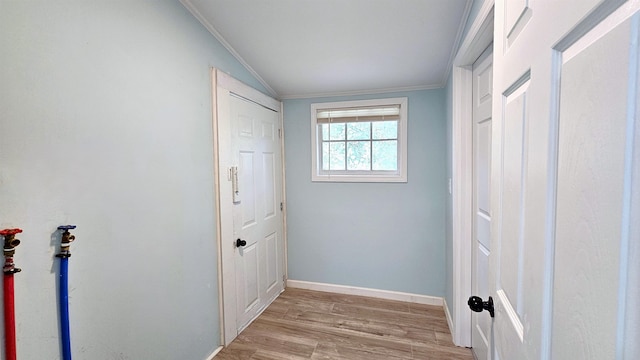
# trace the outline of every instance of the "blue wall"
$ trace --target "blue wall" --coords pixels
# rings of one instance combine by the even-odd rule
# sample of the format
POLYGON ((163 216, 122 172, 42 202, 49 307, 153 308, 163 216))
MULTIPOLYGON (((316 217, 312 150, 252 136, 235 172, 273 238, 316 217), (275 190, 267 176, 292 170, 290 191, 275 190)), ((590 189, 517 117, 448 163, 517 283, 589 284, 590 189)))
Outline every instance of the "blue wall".
POLYGON ((75 358, 96 360, 129 359, 206 359, 219 344, 218 288, 214 194, 210 66, 214 66, 263 91, 261 86, 177 0, 0 1, 0 154, 0 227, 23 227, 15 263, 24 270, 16 276, 16 314, 18 334, 18 355, 24 359, 57 359, 59 354, 58 321, 56 305, 57 243, 55 228, 62 224, 77 224, 70 262, 70 297, 72 344, 75 358))
POLYGON ((445 96, 444 89, 361 96, 284 100, 284 109, 288 227, 288 274, 290 279, 388 290, 443 297, 445 289, 445 205, 446 199, 445 162, 446 139, 445 96), (311 103, 408 96, 408 183, 341 183, 311 182, 310 107, 311 103))

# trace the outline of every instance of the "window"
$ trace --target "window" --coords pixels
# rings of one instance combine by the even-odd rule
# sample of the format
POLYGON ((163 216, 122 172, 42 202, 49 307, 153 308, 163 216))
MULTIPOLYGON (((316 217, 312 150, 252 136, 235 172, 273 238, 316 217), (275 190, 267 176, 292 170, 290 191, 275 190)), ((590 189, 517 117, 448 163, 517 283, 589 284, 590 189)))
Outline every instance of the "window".
POLYGON ((407 154, 407 98, 385 99, 311 104, 312 135, 312 181, 359 182, 407 182, 407 168, 406 164, 407 154))

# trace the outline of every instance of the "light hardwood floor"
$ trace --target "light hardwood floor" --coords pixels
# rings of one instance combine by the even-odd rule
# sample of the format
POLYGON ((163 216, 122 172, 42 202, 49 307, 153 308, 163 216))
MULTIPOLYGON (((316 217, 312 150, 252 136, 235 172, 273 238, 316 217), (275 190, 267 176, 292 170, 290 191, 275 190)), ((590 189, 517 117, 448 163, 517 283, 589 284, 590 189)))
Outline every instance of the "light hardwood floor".
POLYGON ((419 359, 434 360, 438 359, 473 360, 470 350, 453 345, 444 312, 441 307, 377 299, 365 297, 287 288, 261 315, 228 346, 216 356, 214 360, 245 359, 315 359, 374 360, 419 359))

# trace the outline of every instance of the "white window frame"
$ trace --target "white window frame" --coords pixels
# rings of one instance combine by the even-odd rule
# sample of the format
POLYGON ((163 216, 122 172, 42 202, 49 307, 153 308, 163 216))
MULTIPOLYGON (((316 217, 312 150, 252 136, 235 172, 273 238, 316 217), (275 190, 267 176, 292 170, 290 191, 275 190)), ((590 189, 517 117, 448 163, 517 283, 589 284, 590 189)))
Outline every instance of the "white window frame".
POLYGON ((325 103, 315 103, 311 104, 311 141, 312 165, 311 169, 313 182, 407 182, 407 114, 408 100, 405 96, 404 98, 393 98, 349 101, 325 103), (347 171, 340 171, 322 170, 319 166, 320 162, 319 157, 322 153, 319 150, 318 132, 317 131, 318 123, 317 114, 319 110, 330 109, 382 106, 387 106, 389 105, 400 105, 400 118, 398 122, 398 167, 397 171, 347 171))

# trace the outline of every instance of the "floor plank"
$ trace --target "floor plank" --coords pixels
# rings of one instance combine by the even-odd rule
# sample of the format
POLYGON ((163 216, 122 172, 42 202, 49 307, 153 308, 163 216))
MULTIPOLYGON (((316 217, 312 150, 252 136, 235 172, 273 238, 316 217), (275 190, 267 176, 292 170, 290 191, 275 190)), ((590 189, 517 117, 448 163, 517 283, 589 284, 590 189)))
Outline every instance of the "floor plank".
POLYGON ((437 306, 416 304, 365 297, 307 290, 287 288, 264 312, 227 347, 216 356, 215 360, 267 360, 271 359, 356 360, 360 359, 375 360, 403 360, 416 359, 439 360, 473 360, 470 349, 457 347, 453 345, 443 309, 437 306))

